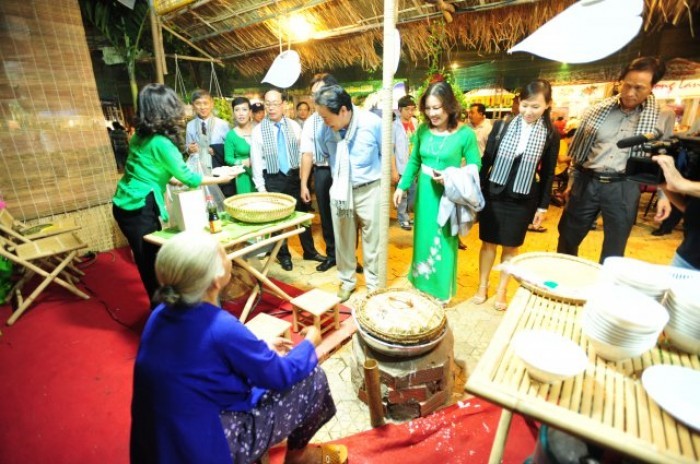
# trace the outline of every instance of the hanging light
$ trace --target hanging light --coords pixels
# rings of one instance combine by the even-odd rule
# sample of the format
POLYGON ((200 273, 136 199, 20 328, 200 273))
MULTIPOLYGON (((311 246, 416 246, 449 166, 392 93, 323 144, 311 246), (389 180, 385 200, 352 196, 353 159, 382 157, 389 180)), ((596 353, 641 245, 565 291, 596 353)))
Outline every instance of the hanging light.
POLYGON ((295 42, 303 42, 311 38, 315 31, 313 25, 309 23, 305 17, 301 15, 293 15, 288 20, 288 29, 289 33, 292 37, 295 42))

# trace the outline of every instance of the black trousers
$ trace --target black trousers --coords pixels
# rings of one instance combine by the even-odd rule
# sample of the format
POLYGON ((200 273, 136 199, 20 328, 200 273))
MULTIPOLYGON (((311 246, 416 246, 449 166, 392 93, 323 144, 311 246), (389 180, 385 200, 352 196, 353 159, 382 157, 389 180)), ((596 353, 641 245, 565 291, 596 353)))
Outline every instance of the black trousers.
POLYGON ((315 190, 324 241, 326 245, 326 256, 330 259, 335 259, 335 239, 334 235, 330 202, 330 189, 333 182, 330 167, 317 167, 314 168, 314 180, 315 190))
MULTIPOLYGON (((309 205, 300 200, 300 184, 299 169, 291 169, 286 176, 280 173, 272 174, 264 173, 265 187, 268 192, 283 193, 294 197, 297 203, 296 210, 305 212, 309 211, 309 205)), ((304 230, 299 236, 304 256, 313 256, 318 253, 314 245, 311 227, 304 230)), ((278 259, 291 258, 286 239, 282 245, 278 254, 278 259)))
POLYGON ((139 274, 150 301, 159 286, 155 271, 155 262, 159 246, 144 241, 143 237, 150 233, 161 230, 158 207, 152 191, 146 198, 146 202, 143 207, 132 211, 125 210, 113 205, 113 215, 120 229, 125 236, 133 253, 139 274))
POLYGON ((602 213, 603 221, 604 238, 600 258, 601 264, 608 256, 623 256, 631 230, 636 218, 640 194, 639 185, 635 182, 624 180, 615 182, 605 183, 582 173, 575 180, 570 199, 566 206, 558 226, 559 236, 557 251, 566 254, 577 255, 579 246, 590 230, 591 225, 599 213, 602 213))

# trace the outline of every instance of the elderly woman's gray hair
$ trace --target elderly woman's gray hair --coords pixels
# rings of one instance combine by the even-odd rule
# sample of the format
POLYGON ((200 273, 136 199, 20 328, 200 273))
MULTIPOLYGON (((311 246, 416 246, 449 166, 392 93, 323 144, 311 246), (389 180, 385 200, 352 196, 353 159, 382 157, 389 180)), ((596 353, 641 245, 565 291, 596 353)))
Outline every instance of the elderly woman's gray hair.
POLYGON ((351 96, 339 85, 326 85, 317 91, 314 98, 316 105, 321 105, 328 108, 330 112, 337 115, 343 106, 348 110, 352 110, 352 103, 351 96))
POLYGON ((221 244, 209 234, 202 232, 182 232, 166 242, 161 248, 157 256, 155 265, 157 278, 161 285, 153 298, 157 301, 172 305, 193 305, 201 301, 207 291, 216 278, 222 277, 225 271, 220 255, 221 244))

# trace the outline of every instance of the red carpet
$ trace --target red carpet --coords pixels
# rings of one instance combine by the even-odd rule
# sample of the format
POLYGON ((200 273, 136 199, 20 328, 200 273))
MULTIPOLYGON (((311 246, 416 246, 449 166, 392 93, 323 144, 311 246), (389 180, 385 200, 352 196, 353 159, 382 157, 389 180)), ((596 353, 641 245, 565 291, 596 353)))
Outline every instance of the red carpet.
MULTIPOLYGON (((126 248, 99 255, 94 263, 86 267, 85 285, 94 296, 89 300, 82 300, 53 284, 12 327, 3 327, 0 341, 0 464, 50 463, 55 464, 127 463, 132 371, 140 332, 149 314, 147 300, 126 248)), ((485 462, 495 427, 498 409, 485 404, 480 410, 460 410, 442 425, 421 428, 420 434, 409 424, 390 426, 344 439, 352 448, 353 463, 378 462, 378 457, 404 455, 402 464, 413 462, 464 462, 437 454, 440 458, 433 459, 434 452, 444 452, 436 438, 454 436, 453 442, 467 442, 455 449, 455 456, 469 450, 470 443, 480 443, 471 462, 485 462)), ((506 454, 506 462, 517 462, 532 449, 532 439, 521 445, 514 437, 524 435, 518 432, 511 434, 510 445, 517 445, 520 454, 506 454)), ((266 293, 255 311, 277 311, 280 301, 266 293)), ((10 316, 10 306, 0 306, 2 322, 10 316)), ((288 293, 298 295, 302 290, 281 284, 288 293)))
MULTIPOLYGON (((463 403, 449 407, 427 417, 396 425, 391 424, 354 435, 334 442, 345 444, 348 448, 350 464, 371 464, 381 462, 407 464, 445 463, 454 464, 479 464, 487 462, 494 436, 500 416, 501 409, 485 401, 478 399, 472 399, 463 403)), ((536 440, 521 416, 515 415, 512 422, 503 460, 504 463, 522 463, 534 450, 536 440)), ((282 464, 285 450, 282 445, 271 449, 271 464, 282 464)))

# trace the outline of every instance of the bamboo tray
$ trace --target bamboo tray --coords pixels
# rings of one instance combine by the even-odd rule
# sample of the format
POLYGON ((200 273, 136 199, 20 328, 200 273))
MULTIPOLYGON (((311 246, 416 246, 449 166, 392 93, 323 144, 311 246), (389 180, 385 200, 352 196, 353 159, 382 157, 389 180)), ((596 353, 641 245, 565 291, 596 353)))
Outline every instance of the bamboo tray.
POLYGON ((587 299, 587 291, 599 281, 601 265, 592 261, 565 254, 541 252, 531 252, 519 255, 513 258, 509 264, 513 269, 513 277, 525 288, 536 294, 556 300, 573 304, 584 304, 587 299))
POLYGON ((409 345, 420 344, 433 341, 443 333, 446 323, 446 316, 443 308, 434 298, 409 288, 387 288, 376 290, 368 294, 366 298, 358 303, 354 316, 358 325, 365 331, 380 340, 400 345, 409 345), (392 327, 387 326, 387 322, 391 323, 395 321, 392 327))
POLYGON ((224 200, 224 206, 227 213, 233 218, 242 222, 251 223, 266 223, 281 220, 293 214, 296 206, 296 201, 292 196, 280 193, 263 192, 259 193, 249 193, 236 195, 224 200))

